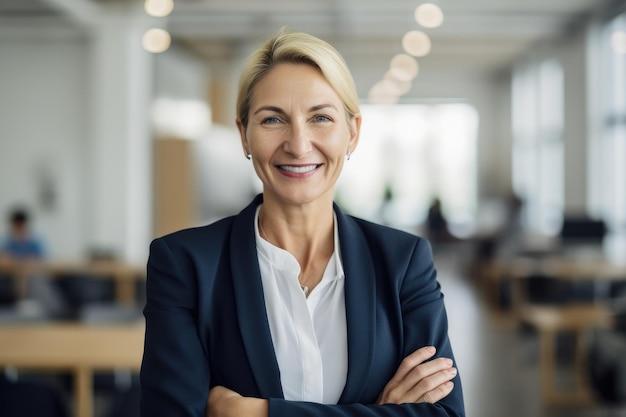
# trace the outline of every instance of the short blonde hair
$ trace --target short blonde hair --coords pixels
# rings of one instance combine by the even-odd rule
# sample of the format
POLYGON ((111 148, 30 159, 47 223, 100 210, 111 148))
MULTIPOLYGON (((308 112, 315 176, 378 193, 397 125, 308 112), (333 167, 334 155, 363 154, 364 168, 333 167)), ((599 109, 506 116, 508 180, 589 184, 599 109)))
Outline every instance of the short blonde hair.
POLYGON ((317 67, 333 89, 342 101, 347 114, 350 119, 360 112, 359 107, 358 97, 353 79, 345 61, 336 49, 325 41, 308 34, 288 31, 284 27, 274 36, 262 44, 249 58, 245 65, 240 78, 236 107, 237 118, 245 128, 248 123, 248 117, 254 86, 276 65, 282 63, 302 63, 317 67))

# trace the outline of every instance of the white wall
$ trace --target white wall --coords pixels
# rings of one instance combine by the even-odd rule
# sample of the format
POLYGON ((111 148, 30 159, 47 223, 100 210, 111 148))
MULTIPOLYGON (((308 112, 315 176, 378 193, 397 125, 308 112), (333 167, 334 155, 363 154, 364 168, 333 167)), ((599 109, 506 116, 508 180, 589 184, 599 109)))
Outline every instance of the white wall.
MULTIPOLYGON (((4 220, 10 207, 16 203, 28 205, 34 216, 35 228, 45 241, 50 255, 62 257, 76 257, 82 254, 86 245, 85 225, 88 220, 83 209, 86 187, 83 155, 85 151, 85 138, 87 134, 88 72, 87 40, 77 34, 57 35, 56 31, 42 31, 30 34, 27 39, 7 35, 3 32, 0 37, 0 212, 4 220), (50 186, 54 197, 51 202, 41 201, 45 186, 50 186)), ((6 221, 2 221, 2 231, 6 232, 6 221)))
POLYGON ((183 99, 206 100, 207 68, 183 51, 174 49, 154 59, 154 67, 143 60, 138 70, 129 71, 138 64, 129 57, 126 63, 111 67, 97 64, 106 52, 96 44, 97 37, 84 35, 79 30, 59 25, 51 25, 45 28, 13 29, 3 28, 0 32, 0 212, 1 217, 0 232, 3 237, 7 233, 6 216, 14 204, 26 205, 33 214, 35 231, 44 239, 51 257, 66 259, 82 258, 95 246, 103 246, 132 261, 143 262, 152 233, 137 227, 138 222, 151 225, 152 203, 146 188, 151 186, 151 180, 145 176, 151 162, 150 146, 144 146, 143 137, 148 135, 149 102, 144 104, 144 98, 157 95, 183 99), (117 83, 111 88, 98 84, 98 79, 117 83), (126 75, 141 77, 141 90, 136 92, 137 82, 126 75), (51 188, 54 197, 47 201, 41 196, 51 188), (116 122, 110 117, 121 112, 124 116, 116 122), (115 100, 122 100, 119 108, 115 109, 115 100), (125 93, 132 87, 135 94, 125 93))
POLYGON ((162 54, 155 55, 155 98, 161 97, 175 99, 208 101, 208 92, 209 66, 204 62, 190 54, 177 45, 172 45, 172 47, 162 54))

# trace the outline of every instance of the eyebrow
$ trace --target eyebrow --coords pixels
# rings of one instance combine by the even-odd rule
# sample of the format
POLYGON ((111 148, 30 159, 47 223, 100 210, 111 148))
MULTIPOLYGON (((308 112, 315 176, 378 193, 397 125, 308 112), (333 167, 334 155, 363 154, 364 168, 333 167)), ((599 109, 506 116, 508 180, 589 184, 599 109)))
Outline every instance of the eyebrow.
POLYGON ((284 111, 280 108, 276 106, 273 106, 269 105, 267 106, 263 106, 257 109, 253 114, 257 114, 263 111, 270 111, 280 113, 284 113, 284 111))
MULTIPOLYGON (((263 106, 257 109, 253 114, 257 114, 263 111, 270 111, 280 113, 284 115, 285 111, 279 107, 270 105, 266 105, 268 106, 263 106)), ((337 110, 337 108, 335 105, 328 103, 329 104, 324 103, 326 104, 321 104, 313 106, 307 111, 312 112, 314 112, 323 109, 327 108, 331 108, 337 110)))
POLYGON ((322 104, 314 106, 309 109, 309 112, 312 112, 320 110, 326 108, 331 108, 337 110, 336 106, 332 104, 328 103, 329 104, 322 104))

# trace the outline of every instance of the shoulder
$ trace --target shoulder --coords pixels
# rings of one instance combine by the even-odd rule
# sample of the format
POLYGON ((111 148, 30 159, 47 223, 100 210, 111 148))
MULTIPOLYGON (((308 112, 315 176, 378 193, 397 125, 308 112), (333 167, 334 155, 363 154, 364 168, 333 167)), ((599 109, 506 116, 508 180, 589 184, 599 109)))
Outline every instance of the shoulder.
POLYGON ((230 216, 208 225, 183 229, 160 237, 153 240, 151 247, 161 245, 165 245, 171 250, 199 251, 203 252, 213 246, 222 246, 227 238, 231 229, 235 216, 230 216))
POLYGON ((431 245, 425 238, 403 231, 338 212, 337 216, 339 225, 339 237, 343 260, 348 268, 362 268, 361 264, 376 271, 377 275, 401 283, 406 275, 418 275, 429 274, 434 266, 431 245))
POLYGON ((373 271, 377 281, 386 285, 391 285, 395 293, 401 294, 401 298, 411 294, 414 296, 425 293, 432 293, 434 298, 438 297, 437 293, 438 289, 431 246, 427 239, 410 233, 351 216, 343 215, 343 226, 340 222, 340 240, 345 271, 360 271, 357 273, 367 275, 368 271, 373 271))
POLYGON ((156 282, 155 277, 170 274, 177 270, 175 274, 183 282, 191 282, 197 274, 199 269, 210 268, 218 264, 226 248, 233 218, 229 217, 206 226, 183 229, 157 238, 151 242, 147 264, 149 282, 156 282))
POLYGON ((31 257, 40 258, 44 257, 44 246, 42 240, 33 236, 25 240, 17 240, 11 237, 9 237, 4 241, 0 250, 12 256, 23 258, 31 257))
POLYGON ((184 229, 153 240, 150 250, 151 254, 160 251, 169 251, 175 256, 190 256, 197 259, 210 260, 218 256, 231 246, 234 240, 248 241, 254 232, 254 215, 257 207, 263 198, 259 195, 245 208, 238 214, 227 217, 205 226, 184 229))

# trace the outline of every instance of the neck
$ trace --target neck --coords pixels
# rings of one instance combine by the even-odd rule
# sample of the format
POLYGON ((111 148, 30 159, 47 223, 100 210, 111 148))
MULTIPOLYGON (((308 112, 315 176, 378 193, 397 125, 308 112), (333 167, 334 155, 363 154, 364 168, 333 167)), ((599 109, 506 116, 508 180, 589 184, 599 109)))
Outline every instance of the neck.
POLYGON ((309 213, 284 211, 277 210, 264 203, 259 212, 259 230, 262 237, 277 246, 289 251, 297 257, 298 253, 305 252, 330 245, 332 247, 334 240, 333 230, 334 220, 332 206, 322 212, 309 213))
POLYGON ((323 273, 334 250, 334 220, 332 203, 320 209, 290 208, 274 205, 270 202, 264 203, 259 212, 259 230, 261 237, 274 245, 290 252, 300 264, 301 270, 300 283, 312 289, 321 280, 323 273))

